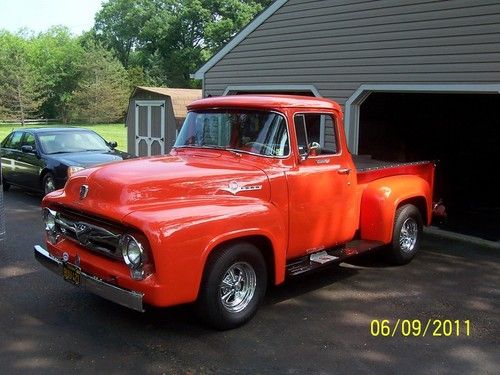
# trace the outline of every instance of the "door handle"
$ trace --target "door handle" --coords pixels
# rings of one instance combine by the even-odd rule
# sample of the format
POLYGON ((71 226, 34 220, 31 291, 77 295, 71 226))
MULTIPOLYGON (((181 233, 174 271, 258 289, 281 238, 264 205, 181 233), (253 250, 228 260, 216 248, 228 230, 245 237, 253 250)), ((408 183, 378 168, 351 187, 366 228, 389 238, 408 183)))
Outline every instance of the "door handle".
POLYGON ((351 169, 347 168, 341 168, 343 169, 339 169, 337 170, 338 174, 347 175, 350 173, 351 169))

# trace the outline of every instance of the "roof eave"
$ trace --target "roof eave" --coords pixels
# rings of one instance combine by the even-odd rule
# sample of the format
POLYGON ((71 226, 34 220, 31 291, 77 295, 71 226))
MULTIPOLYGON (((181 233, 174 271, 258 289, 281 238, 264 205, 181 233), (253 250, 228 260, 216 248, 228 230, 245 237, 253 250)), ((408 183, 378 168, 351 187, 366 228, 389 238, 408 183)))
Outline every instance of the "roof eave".
POLYGON ((220 50, 200 68, 195 73, 190 75, 191 78, 196 79, 203 79, 206 72, 210 69, 234 48, 252 32, 263 23, 272 15, 285 4, 289 0, 275 0, 268 8, 261 13, 235 36, 220 50))

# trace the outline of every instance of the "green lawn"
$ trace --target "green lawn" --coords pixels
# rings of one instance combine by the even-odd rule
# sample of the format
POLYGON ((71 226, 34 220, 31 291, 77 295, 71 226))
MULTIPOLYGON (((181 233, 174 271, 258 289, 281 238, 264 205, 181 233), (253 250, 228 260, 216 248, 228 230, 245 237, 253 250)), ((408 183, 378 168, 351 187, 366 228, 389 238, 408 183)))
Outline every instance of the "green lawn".
MULTIPOLYGON (((106 141, 116 141, 118 144, 117 150, 127 151, 127 129, 122 122, 117 124, 80 124, 64 125, 60 124, 38 125, 27 125, 26 128, 33 127, 75 127, 91 129, 101 135, 106 141)), ((0 141, 4 139, 13 129, 22 129, 21 124, 0 124, 0 141)))

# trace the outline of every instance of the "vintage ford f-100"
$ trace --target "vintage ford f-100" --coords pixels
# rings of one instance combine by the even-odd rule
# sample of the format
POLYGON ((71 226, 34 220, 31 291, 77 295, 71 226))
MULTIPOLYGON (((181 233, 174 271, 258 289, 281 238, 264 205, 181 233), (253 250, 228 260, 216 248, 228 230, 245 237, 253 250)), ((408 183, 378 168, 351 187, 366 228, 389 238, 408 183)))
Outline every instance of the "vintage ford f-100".
POLYGON ((394 164, 351 156, 347 147, 339 104, 326 99, 292 96, 243 95, 209 98, 196 101, 188 107, 189 112, 170 155, 135 159, 83 170, 72 175, 65 187, 46 196, 42 202, 48 250, 38 245, 34 249, 37 260, 72 283, 86 287, 90 291, 124 306, 141 311, 145 305, 166 306, 195 302, 201 317, 216 328, 227 329, 243 324, 255 314, 269 284, 281 284, 288 277, 340 262, 353 255, 383 246, 393 261, 400 264, 409 262, 418 250, 423 225, 430 223, 434 172, 434 164, 429 162, 394 164))

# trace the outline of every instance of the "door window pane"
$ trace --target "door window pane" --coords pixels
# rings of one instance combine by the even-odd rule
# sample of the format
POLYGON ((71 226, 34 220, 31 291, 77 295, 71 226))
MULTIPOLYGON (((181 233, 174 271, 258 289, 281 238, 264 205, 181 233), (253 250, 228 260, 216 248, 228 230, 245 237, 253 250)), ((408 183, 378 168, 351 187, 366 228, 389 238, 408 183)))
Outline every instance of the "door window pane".
MULTIPOLYGON (((309 147, 314 141, 321 145, 321 154, 334 154, 338 153, 338 146, 335 128, 335 120, 332 115, 327 114, 308 113, 304 114, 296 115, 295 118, 297 133, 298 138, 307 139, 309 147), (306 136, 299 134, 299 128, 297 127, 298 121, 305 122, 306 136)), ((299 142, 299 148, 301 147, 300 140, 299 142)))
POLYGON ((21 147, 21 141, 23 134, 22 132, 14 132, 12 136, 10 138, 6 143, 4 147, 7 148, 16 149, 20 149, 21 147))
POLYGON ((33 147, 34 149, 35 147, 35 138, 32 134, 28 133, 25 133, 24 142, 23 140, 23 145, 28 145, 33 147))

